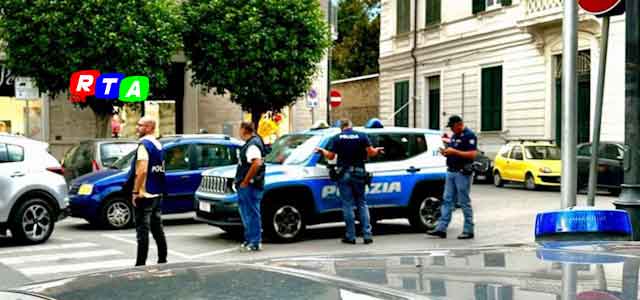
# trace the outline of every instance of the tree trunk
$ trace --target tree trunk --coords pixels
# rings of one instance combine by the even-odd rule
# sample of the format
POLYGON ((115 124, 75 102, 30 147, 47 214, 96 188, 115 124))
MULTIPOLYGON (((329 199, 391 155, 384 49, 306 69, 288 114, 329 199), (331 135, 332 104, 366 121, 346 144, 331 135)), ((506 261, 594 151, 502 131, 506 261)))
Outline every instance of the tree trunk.
POLYGON ((110 119, 111 115, 99 114, 94 112, 95 118, 95 125, 96 133, 95 137, 98 138, 106 138, 111 136, 110 133, 109 129, 110 119))
POLYGON ((252 121, 254 125, 255 130, 256 128, 256 134, 257 132, 259 123, 261 119, 263 112, 253 111, 252 112, 252 121))

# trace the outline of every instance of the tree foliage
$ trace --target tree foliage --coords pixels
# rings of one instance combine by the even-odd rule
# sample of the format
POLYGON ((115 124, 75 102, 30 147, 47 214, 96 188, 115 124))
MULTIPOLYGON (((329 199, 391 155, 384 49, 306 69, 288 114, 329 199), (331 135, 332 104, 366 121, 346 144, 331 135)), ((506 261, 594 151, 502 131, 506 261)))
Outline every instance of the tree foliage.
POLYGON ((338 28, 339 36, 337 41, 335 42, 332 54, 332 79, 335 80, 378 73, 380 22, 380 0, 341 0, 339 4, 338 21, 338 28))
POLYGON ((244 110, 252 113, 255 121, 257 116, 266 111, 278 111, 287 106, 291 105, 308 90, 317 71, 317 66, 329 45, 329 33, 325 18, 317 0, 187 0, 183 5, 183 16, 187 24, 184 35, 185 54, 190 60, 190 68, 194 71, 193 80, 194 84, 201 84, 213 90, 218 94, 229 93, 232 101, 240 105, 244 110))
MULTIPOLYGON (((81 0, 38 0, 34 1, 14 0, 1 0, 0 5, 0 39, 7 44, 3 49, 6 54, 6 65, 18 76, 34 77, 40 91, 47 91, 52 96, 68 91, 72 73, 79 70, 96 69, 102 73, 115 72, 123 73, 128 76, 141 75, 149 77, 152 90, 166 85, 166 73, 170 67, 171 59, 181 45, 182 22, 176 0, 120 0, 116 1, 102 0, 89 1, 81 0)), ((90 96, 82 107, 90 106, 98 118, 113 113, 113 105, 123 105, 118 101, 98 100, 90 96)))

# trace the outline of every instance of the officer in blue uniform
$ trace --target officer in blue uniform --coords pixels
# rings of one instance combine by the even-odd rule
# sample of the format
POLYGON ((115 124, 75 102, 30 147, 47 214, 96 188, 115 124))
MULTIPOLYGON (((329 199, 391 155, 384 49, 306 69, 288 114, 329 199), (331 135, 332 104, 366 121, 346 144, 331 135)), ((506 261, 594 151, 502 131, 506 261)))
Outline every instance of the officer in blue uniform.
POLYGON ((454 133, 450 140, 448 147, 441 149, 441 154, 446 156, 448 168, 444 193, 444 202, 441 209, 441 215, 436 229, 426 233, 429 235, 444 238, 447 236, 447 230, 456 202, 461 206, 464 216, 464 225, 463 232, 457 239, 474 239, 474 229, 473 214, 470 196, 471 177, 473 172, 472 165, 477 153, 477 138, 474 132, 470 129, 466 128, 461 117, 453 114, 449 119, 448 126, 454 133))
POLYGON ((151 232, 158 248, 158 263, 167 263, 167 244, 163 228, 161 213, 161 207, 162 197, 164 193, 165 177, 163 154, 162 146, 154 135, 156 124, 154 120, 144 116, 137 123, 137 133, 140 138, 140 143, 130 170, 129 181, 132 186, 132 203, 134 207, 137 238, 137 255, 136 266, 142 266, 146 264, 149 245, 149 230, 151 232))
POLYGON ((261 250, 261 234, 262 230, 261 217, 261 203, 263 196, 265 173, 266 168, 263 161, 266 154, 266 150, 261 138, 255 134, 255 129, 252 122, 243 122, 240 127, 240 136, 245 142, 239 153, 239 160, 236 174, 235 183, 238 188, 238 198, 239 210, 244 228, 244 233, 245 241, 241 246, 241 251, 252 252, 261 250))
POLYGON ((346 226, 346 235, 342 240, 343 243, 350 244, 356 244, 355 229, 355 221, 353 209, 355 203, 357 207, 359 214, 363 232, 364 243, 369 244, 373 243, 370 221, 369 211, 365 199, 365 193, 367 177, 367 173, 365 169, 365 163, 369 157, 374 157, 383 152, 383 148, 375 148, 371 146, 371 142, 366 134, 360 132, 354 131, 350 120, 340 120, 340 125, 342 132, 333 138, 329 144, 328 149, 317 148, 316 151, 320 153, 329 160, 333 160, 337 157, 337 166, 338 178, 337 182, 343 207, 343 215, 346 226))

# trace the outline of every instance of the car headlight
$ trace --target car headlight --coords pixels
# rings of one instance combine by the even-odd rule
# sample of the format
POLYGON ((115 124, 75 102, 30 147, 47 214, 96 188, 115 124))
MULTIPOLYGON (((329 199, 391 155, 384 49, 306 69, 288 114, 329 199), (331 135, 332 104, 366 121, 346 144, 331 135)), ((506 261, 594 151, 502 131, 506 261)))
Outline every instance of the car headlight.
POLYGON ((91 184, 82 184, 79 189, 78 191, 78 195, 91 195, 93 191, 93 185, 91 184))
POLYGON ((542 173, 552 173, 552 170, 548 167, 542 167, 544 168, 540 168, 539 171, 542 173))

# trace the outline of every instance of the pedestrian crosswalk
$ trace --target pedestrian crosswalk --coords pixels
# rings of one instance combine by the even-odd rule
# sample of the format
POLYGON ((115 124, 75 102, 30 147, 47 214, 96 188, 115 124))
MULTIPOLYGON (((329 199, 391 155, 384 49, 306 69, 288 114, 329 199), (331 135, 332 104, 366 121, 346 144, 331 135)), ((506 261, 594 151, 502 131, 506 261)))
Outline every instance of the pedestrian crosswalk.
POLYGON ((135 261, 134 257, 135 253, 125 253, 125 251, 117 249, 106 249, 100 244, 88 242, 67 242, 69 243, 39 245, 24 247, 19 247, 0 249, 0 264, 16 271, 33 280, 44 280, 82 273, 130 267, 134 266, 135 261))

